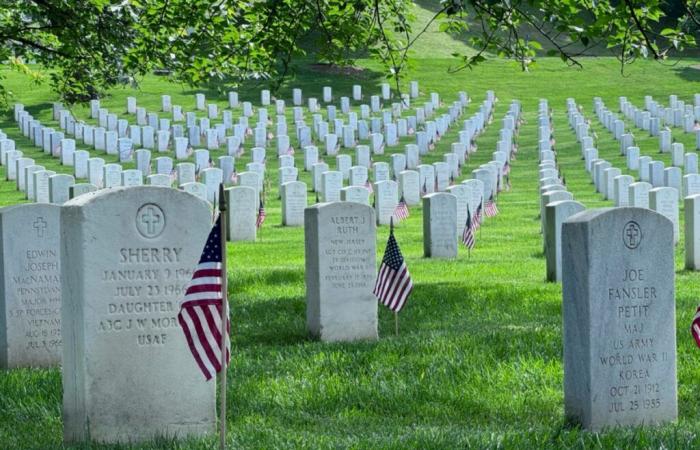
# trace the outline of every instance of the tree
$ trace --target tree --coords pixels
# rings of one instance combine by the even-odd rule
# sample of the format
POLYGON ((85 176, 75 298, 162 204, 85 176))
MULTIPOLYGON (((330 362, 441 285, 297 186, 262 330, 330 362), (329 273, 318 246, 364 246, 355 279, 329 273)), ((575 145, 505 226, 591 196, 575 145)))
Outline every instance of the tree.
MULTIPOLYGON (((415 20, 409 0, 259 0, 253 1, 213 0, 0 0, 0 60, 40 81, 44 72, 31 70, 30 61, 47 70, 53 87, 67 103, 81 102, 103 95, 118 83, 135 83, 139 77, 158 68, 169 72, 173 79, 195 86, 214 81, 232 84, 251 79, 265 79, 275 91, 290 73, 292 60, 313 51, 313 57, 333 64, 349 64, 358 56, 369 54, 384 65, 387 76, 399 86, 410 58, 410 50, 428 26, 414 33, 415 20)), ((619 58, 622 67, 640 57, 662 60, 696 46, 700 0, 683 1, 669 9, 662 0, 580 0, 443 0, 431 22, 437 21, 444 32, 464 36, 476 50, 472 55, 458 55, 454 71, 470 68, 494 54, 515 59, 527 71, 542 54, 557 55, 569 65, 581 65, 580 56, 605 47, 619 58)), ((0 94, 6 94, 1 79, 0 94)))
POLYGON ((697 30, 689 32, 686 22, 693 16, 692 11, 700 6, 700 0, 681 1, 681 14, 673 16, 673 7, 669 8, 663 0, 629 0, 611 1, 589 0, 512 0, 501 2, 478 0, 447 0, 442 11, 437 15, 445 17, 444 28, 446 32, 467 31, 470 27, 467 18, 478 24, 478 30, 470 41, 477 50, 475 55, 456 55, 462 62, 456 69, 472 67, 482 61, 484 52, 489 51, 516 59, 524 70, 534 63, 544 44, 551 48, 546 53, 551 56, 558 56, 568 65, 581 66, 580 57, 598 49, 607 49, 621 61, 621 68, 639 58, 651 57, 657 60, 664 60, 675 54, 679 54, 689 47, 695 48, 697 30))

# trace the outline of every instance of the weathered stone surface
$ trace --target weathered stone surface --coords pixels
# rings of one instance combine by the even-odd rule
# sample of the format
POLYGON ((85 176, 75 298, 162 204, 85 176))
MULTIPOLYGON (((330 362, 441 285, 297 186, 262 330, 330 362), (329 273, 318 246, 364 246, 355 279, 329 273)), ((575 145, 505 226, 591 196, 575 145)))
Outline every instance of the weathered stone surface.
POLYGON ((566 417, 594 431, 615 426, 653 425, 675 420, 677 416, 676 350, 674 278, 673 226, 669 220, 653 211, 637 208, 615 208, 585 211, 567 219, 562 228, 564 343, 564 384, 566 417))
POLYGON ((652 188, 651 184, 642 181, 630 184, 628 188, 628 196, 629 206, 634 207, 645 208, 649 208, 649 192, 652 188))
POLYGON ((62 352, 61 335, 60 229, 60 207, 48 204, 28 204, 7 207, 0 209, 0 334, 0 368, 35 367, 50 367, 60 365, 62 352))
POLYGON ((649 208, 667 217, 673 223, 674 237, 674 244, 678 243, 680 237, 679 222, 679 197, 676 189, 667 187, 653 188, 649 192, 649 208))
POLYGON ((552 201, 545 206, 546 228, 544 231, 545 242, 546 275, 547 281, 560 282, 562 278, 561 239, 561 228, 564 221, 575 214, 585 210, 585 206, 577 201, 569 200, 552 201))
POLYGON ((73 269, 62 271, 63 371, 64 398, 63 403, 64 441, 137 442, 163 436, 171 437, 198 436, 213 432, 215 428, 215 383, 206 383, 189 350, 183 333, 176 318, 184 292, 211 228, 211 212, 205 202, 187 193, 169 188, 142 186, 98 191, 75 198, 64 205, 61 212, 61 266, 73 269))
POLYGON ((311 334, 323 341, 351 341, 361 339, 377 339, 377 300, 372 292, 376 275, 376 230, 374 210, 370 206, 349 202, 318 203, 305 210, 305 239, 307 328, 311 334))
POLYGON ((307 206, 308 199, 307 196, 307 185, 299 181, 293 181, 282 184, 281 189, 282 211, 282 224, 286 226, 304 226, 304 211, 307 206))
POLYGON ((456 220, 457 216, 457 199, 454 195, 446 193, 434 193, 423 196, 423 231, 424 253, 424 257, 441 258, 453 258, 457 257, 457 231, 458 225, 456 220))
POLYGON ((375 211, 378 225, 388 225, 393 217, 397 205, 399 201, 398 192, 398 184, 391 180, 387 180, 374 183, 375 211))
POLYGON ((256 221, 259 204, 259 200, 258 195, 254 188, 247 186, 238 186, 227 189, 228 215, 228 241, 255 241, 256 237, 256 221))
POLYGON ((684 198, 684 209, 685 219, 684 223, 685 235, 685 268, 691 270, 700 270, 700 194, 694 194, 684 198))

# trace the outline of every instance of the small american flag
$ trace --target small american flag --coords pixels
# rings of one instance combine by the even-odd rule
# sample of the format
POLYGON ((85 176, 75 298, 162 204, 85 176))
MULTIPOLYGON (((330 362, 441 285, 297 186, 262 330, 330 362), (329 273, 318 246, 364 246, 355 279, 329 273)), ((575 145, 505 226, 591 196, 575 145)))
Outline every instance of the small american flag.
POLYGON ((407 206, 403 194, 402 196, 394 211, 394 217, 395 217, 400 221, 402 221, 409 217, 409 211, 407 206))
POLYGON ((413 284, 409 272, 394 236, 392 227, 387 245, 374 287, 373 292, 380 302, 393 311, 397 313, 402 309, 413 288, 413 284))
MULTIPOLYGON (((188 287, 178 315, 178 321, 185 335, 190 350, 198 366, 207 380, 211 379, 215 373, 221 372, 221 327, 222 289, 222 273, 221 220, 219 216, 209 235, 198 264, 188 287)), ((227 318, 226 355, 227 365, 230 360, 230 319, 227 318)))
POLYGON ((476 227, 471 218, 471 214, 469 210, 467 210, 467 218, 464 230, 463 229, 462 240, 463 244, 470 250, 475 247, 475 236, 474 231, 476 227))
POLYGON ((487 202, 485 208, 485 213, 486 217, 492 217, 496 216, 499 212, 495 201, 494 200, 493 193, 487 202))
POLYGON ((294 147, 289 147, 286 153, 287 155, 292 156, 296 153, 295 152, 293 148, 294 147))
POLYGON ((698 307, 696 311, 696 313, 693 319, 691 327, 691 333, 698 347, 700 347, 700 307, 698 307))
POLYGON ((239 178, 236 169, 234 168, 231 173, 230 178, 230 180, 232 184, 238 184, 239 178))
POLYGON ((262 227, 266 217, 266 214, 263 201, 261 198, 257 217, 256 222, 256 227, 258 228, 262 227))
POLYGON ((482 200, 479 204, 475 213, 474 219, 474 223, 475 229, 476 229, 480 228, 482 220, 483 201, 482 200))
POLYGON ((368 189, 370 194, 373 194, 374 192, 372 184, 368 179, 365 184, 366 189, 368 189))

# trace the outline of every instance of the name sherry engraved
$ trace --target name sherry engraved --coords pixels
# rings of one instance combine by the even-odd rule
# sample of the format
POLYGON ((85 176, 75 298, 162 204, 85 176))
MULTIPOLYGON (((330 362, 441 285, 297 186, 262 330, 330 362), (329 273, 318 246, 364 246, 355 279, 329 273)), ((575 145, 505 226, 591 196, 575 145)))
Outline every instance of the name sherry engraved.
POLYGON ((603 368, 611 371, 613 382, 607 388, 608 404, 608 412, 615 414, 660 408, 662 403, 659 380, 652 377, 650 370, 653 366, 665 364, 668 360, 667 352, 659 352, 656 348, 657 343, 653 335, 654 330, 649 326, 648 321, 654 318, 654 303, 657 299, 656 287, 647 285, 648 271, 640 268, 629 268, 624 270, 618 284, 607 288, 608 295, 606 300, 610 302, 616 323, 620 324, 620 329, 612 333, 616 336, 607 342, 607 350, 599 355, 598 360, 603 368))
POLYGON ((117 264, 115 270, 104 270, 101 277, 104 287, 110 291, 111 300, 107 304, 98 325, 98 332, 109 334, 128 334, 139 347, 159 346, 166 345, 169 341, 170 334, 178 327, 177 316, 179 305, 191 278, 193 268, 181 266, 182 247, 144 248, 120 248, 116 257, 117 264))
POLYGON ((329 268, 324 277, 324 281, 330 282, 332 287, 338 289, 364 289, 374 281, 373 274, 375 267, 375 255, 371 248, 372 243, 363 237, 365 233, 367 222, 366 217, 360 216, 335 216, 330 218, 330 223, 335 225, 335 236, 326 241, 324 253, 329 268))
POLYGON ((62 345, 60 313, 61 297, 59 259, 57 251, 53 249, 38 248, 26 250, 18 262, 21 269, 18 274, 11 276, 12 289, 16 300, 13 307, 8 310, 8 318, 17 320, 24 325, 22 329, 26 339, 25 351, 33 351, 46 350, 56 351, 62 345))

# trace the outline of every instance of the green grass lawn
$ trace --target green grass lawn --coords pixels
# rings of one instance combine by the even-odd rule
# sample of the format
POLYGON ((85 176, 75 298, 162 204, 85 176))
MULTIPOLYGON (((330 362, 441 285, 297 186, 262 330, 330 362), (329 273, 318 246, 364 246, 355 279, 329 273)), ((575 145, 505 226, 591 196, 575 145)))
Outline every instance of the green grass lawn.
MULTIPOLYGON (((697 448, 700 444, 700 354, 688 331, 698 300, 698 274, 683 270, 683 239, 676 249, 679 411, 679 423, 656 429, 627 429, 598 434, 586 433, 564 422, 563 401, 561 286, 546 282, 538 215, 537 101, 546 97, 553 110, 559 165, 575 198, 590 208, 612 205, 596 194, 580 157, 580 147, 566 120, 566 98, 575 98, 599 135, 599 154, 627 173, 617 142, 592 114, 593 96, 601 96, 609 108, 616 110, 620 94, 642 107, 645 94, 667 104, 669 94, 677 94, 688 103, 700 88, 700 73, 686 62, 670 67, 653 62, 635 62, 622 77, 616 59, 584 59, 584 70, 565 68, 559 59, 541 59, 535 72, 521 73, 513 62, 491 61, 472 71, 446 75, 451 60, 417 59, 408 79, 420 80, 422 100, 435 90, 449 104, 461 89, 467 91, 473 100, 465 115, 473 114, 489 88, 497 92, 495 120, 478 140, 479 149, 462 172, 465 179, 475 167, 490 160, 504 113, 512 98, 522 101, 525 121, 519 137, 520 150, 512 166, 512 190, 499 197, 500 215, 484 224, 470 259, 465 248, 453 262, 422 258, 422 208, 411 208, 411 217, 397 228, 396 234, 416 287, 400 317, 401 336, 393 335, 393 317, 388 310, 380 309, 380 340, 374 343, 322 344, 308 339, 305 327, 304 246, 302 229, 280 227, 280 203, 273 194, 266 205, 268 217, 258 242, 229 244, 229 292, 232 318, 233 360, 228 376, 228 439, 232 448, 630 448, 697 448)), ((0 373, 0 448, 62 448, 60 369, 46 370, 14 370, 0 373)), ((300 65, 298 77, 283 87, 282 95, 291 105, 291 87, 303 87, 305 96, 321 97, 321 86, 332 85, 335 96, 350 95, 352 84, 363 84, 365 96, 378 92, 381 80, 373 63, 362 61, 367 70, 356 78, 310 72, 300 65)), ((160 109, 160 94, 168 93, 187 110, 194 110, 194 90, 169 83, 161 77, 146 77, 139 90, 117 89, 102 104, 123 114, 129 94, 153 112, 160 109)), ((50 123, 52 95, 46 86, 30 86, 22 76, 8 72, 8 86, 41 123, 50 123)), ((0 115, 0 128, 17 141, 18 148, 52 170, 71 172, 21 138, 9 112, 0 115)), ((129 448, 213 448, 217 437, 179 443, 166 440, 129 448)), ((670 163, 670 154, 658 155, 658 141, 634 130, 641 153, 670 163)), ((460 126, 456 124, 424 162, 437 162, 456 140, 460 126)), ((13 182, 0 182, 0 204, 9 205, 23 201, 13 182)), ((674 128, 673 136, 693 152, 695 138, 674 128)), ((267 164, 272 192, 277 193, 276 162, 267 164)), ((377 248, 383 251, 389 228, 379 227, 377 248)), ((241 98, 259 102, 258 88, 241 91, 241 98)), ((226 98, 210 89, 207 98, 224 106, 226 98)), ((236 165, 240 172, 250 157, 249 150, 236 165)), ((86 119, 87 107, 75 107, 74 114, 86 119)), ((296 152, 296 166, 302 167, 302 152, 296 152)), ((392 150, 374 160, 389 161, 392 150)), ((300 179, 310 184, 310 174, 301 172, 300 179)), ((84 448, 123 448, 97 445, 84 448)), ((324 158, 333 169, 336 161, 324 158)))

